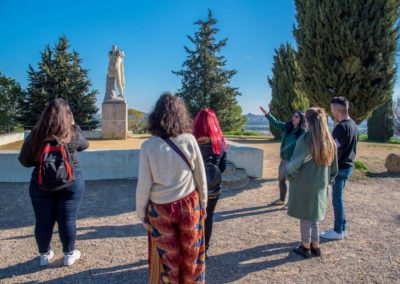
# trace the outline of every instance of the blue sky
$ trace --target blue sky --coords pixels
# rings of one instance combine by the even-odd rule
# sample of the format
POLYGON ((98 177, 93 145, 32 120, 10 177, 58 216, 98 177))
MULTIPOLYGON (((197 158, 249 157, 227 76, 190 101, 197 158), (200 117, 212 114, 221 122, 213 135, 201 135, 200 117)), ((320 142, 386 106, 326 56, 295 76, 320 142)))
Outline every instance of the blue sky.
MULTIPOLYGON (((197 28, 192 24, 199 18, 206 19, 208 7, 212 10, 218 21, 217 27, 220 29, 219 38, 228 38, 228 45, 222 50, 228 62, 228 67, 239 71, 232 81, 232 85, 239 88, 243 95, 237 99, 245 112, 258 113, 258 105, 267 103, 270 99, 270 90, 266 80, 271 71, 274 49, 286 41, 295 44, 292 32, 295 11, 293 0, 216 0, 210 1, 202 0, 92 1, 40 1, 0 0, 0 71, 20 82, 23 87, 27 87, 27 70, 30 63, 35 69, 40 59, 40 53, 47 44, 54 45, 62 34, 66 35, 74 49, 80 53, 85 68, 89 69, 89 76, 95 89, 99 91, 97 105, 100 106, 104 96, 107 61, 107 52, 114 43, 125 52, 125 65, 126 95, 129 107, 139 109, 146 112, 150 111, 161 92, 167 90, 174 92, 180 87, 181 78, 171 73, 171 70, 179 70, 185 58, 184 45, 191 47, 185 35, 192 35, 197 28)), ((400 84, 397 82, 395 94, 400 94, 400 84)))

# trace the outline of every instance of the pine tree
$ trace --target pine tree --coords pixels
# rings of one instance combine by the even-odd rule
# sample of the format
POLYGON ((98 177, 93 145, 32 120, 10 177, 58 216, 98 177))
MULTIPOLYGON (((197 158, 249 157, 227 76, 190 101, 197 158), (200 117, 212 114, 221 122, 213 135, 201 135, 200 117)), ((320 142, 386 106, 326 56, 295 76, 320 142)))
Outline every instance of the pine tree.
MULTIPOLYGON (((299 79, 299 73, 296 61, 296 55, 295 51, 289 43, 281 45, 278 50, 275 50, 274 61, 272 71, 273 75, 272 78, 268 78, 268 82, 272 91, 271 95, 272 97, 270 108, 271 112, 277 119, 285 121, 290 119, 294 111, 304 111, 308 108, 309 104, 307 97, 299 90, 297 86, 299 79)), ((275 138, 280 138, 280 131, 272 127, 269 128, 275 138)))
POLYGON ((75 51, 69 52, 70 46, 66 37, 62 36, 59 41, 53 49, 47 46, 41 54, 41 61, 38 65, 38 71, 31 66, 29 66, 28 74, 29 84, 27 93, 23 103, 23 119, 24 125, 28 128, 34 126, 45 106, 52 100, 56 98, 63 98, 68 102, 74 115, 75 122, 80 125, 95 127, 98 122, 92 117, 99 110, 95 107, 97 90, 90 89, 91 83, 88 77, 88 70, 81 67, 82 60, 79 58, 79 54, 75 51))
POLYGON ((386 142, 393 136, 394 132, 394 127, 393 106, 393 102, 392 98, 376 109, 372 114, 367 123, 368 127, 368 139, 371 140, 386 142))
POLYGON ((19 83, 13 79, 5 76, 4 74, 0 72, 0 133, 4 131, 6 132, 14 130, 19 124, 20 112, 18 103, 23 96, 24 92, 19 83))
POLYGON ((358 124, 369 117, 372 111, 392 96, 396 70, 395 65, 395 57, 399 27, 398 23, 400 0, 295 0, 297 25, 294 29, 294 34, 297 41, 299 58, 299 65, 302 77, 301 87, 307 95, 312 106, 321 106, 329 110, 330 99, 335 96, 343 96, 348 98, 350 102, 350 115, 358 124))
POLYGON ((235 70, 226 70, 226 58, 220 54, 222 47, 226 46, 227 38, 219 41, 214 36, 220 31, 214 27, 217 22, 209 9, 207 21, 198 20, 195 24, 199 26, 199 30, 195 33, 194 37, 188 36, 189 40, 194 46, 194 50, 184 47, 187 54, 187 58, 182 66, 182 70, 172 72, 175 74, 182 77, 182 86, 178 91, 176 95, 182 98, 187 104, 190 112, 194 116, 203 108, 207 107, 212 109, 216 114, 220 122, 223 131, 231 131, 240 130, 246 122, 246 117, 242 115, 242 111, 237 102, 236 97, 241 95, 238 89, 230 86, 231 78, 238 72, 235 70))

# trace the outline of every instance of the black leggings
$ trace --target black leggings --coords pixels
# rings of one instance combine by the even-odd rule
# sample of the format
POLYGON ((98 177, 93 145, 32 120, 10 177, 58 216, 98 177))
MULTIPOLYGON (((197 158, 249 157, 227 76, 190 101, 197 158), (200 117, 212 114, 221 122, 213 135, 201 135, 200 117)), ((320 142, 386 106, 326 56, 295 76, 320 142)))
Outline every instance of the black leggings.
POLYGON ((76 229, 76 221, 79 204, 85 187, 81 172, 79 168, 75 166, 74 171, 75 180, 68 189, 57 192, 46 192, 40 189, 35 178, 32 178, 29 189, 36 220, 35 229, 35 236, 39 251, 40 254, 47 253, 50 249, 50 245, 53 233, 54 226, 57 221, 58 225, 58 228, 60 239, 62 243, 64 253, 70 253, 75 249, 76 229))
POLYGON ((211 237, 213 224, 213 217, 216 206, 219 199, 219 197, 216 198, 208 199, 207 207, 206 212, 207 210, 207 217, 205 221, 205 241, 206 249, 208 249, 211 237))

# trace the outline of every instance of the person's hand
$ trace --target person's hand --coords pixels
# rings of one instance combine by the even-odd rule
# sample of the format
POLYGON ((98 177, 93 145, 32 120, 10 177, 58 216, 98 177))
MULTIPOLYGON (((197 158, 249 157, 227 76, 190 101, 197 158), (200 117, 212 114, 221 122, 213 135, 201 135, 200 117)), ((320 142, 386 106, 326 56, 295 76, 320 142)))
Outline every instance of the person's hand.
POLYGON ((142 225, 146 228, 144 229, 148 230, 148 227, 149 225, 145 219, 144 219, 140 221, 142 222, 142 225))
POLYGON ((207 218, 207 213, 206 209, 201 209, 202 211, 202 213, 204 220, 207 218))
POLYGON ((260 108, 261 112, 265 115, 268 115, 269 113, 269 112, 265 110, 261 105, 260 108))

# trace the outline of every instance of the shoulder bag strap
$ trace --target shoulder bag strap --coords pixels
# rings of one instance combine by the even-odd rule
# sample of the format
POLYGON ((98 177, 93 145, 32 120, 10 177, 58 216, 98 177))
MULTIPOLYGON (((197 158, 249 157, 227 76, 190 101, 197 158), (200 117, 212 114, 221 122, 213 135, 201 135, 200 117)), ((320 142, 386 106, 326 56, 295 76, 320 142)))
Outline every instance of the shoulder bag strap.
POLYGON ((193 170, 190 163, 186 157, 176 144, 169 138, 162 138, 179 156, 183 159, 188 166, 191 171, 193 172, 193 170))

